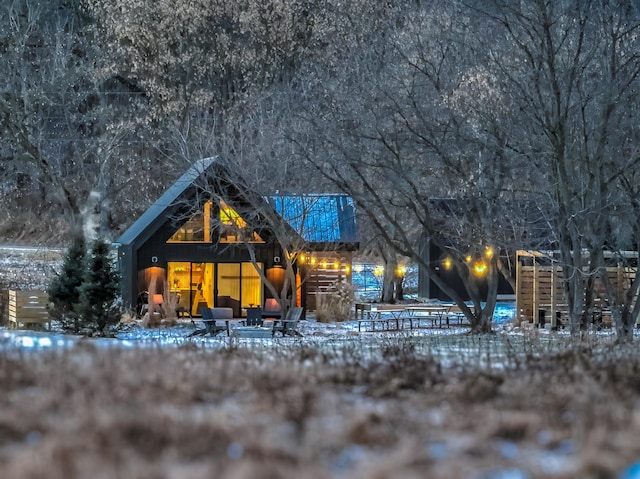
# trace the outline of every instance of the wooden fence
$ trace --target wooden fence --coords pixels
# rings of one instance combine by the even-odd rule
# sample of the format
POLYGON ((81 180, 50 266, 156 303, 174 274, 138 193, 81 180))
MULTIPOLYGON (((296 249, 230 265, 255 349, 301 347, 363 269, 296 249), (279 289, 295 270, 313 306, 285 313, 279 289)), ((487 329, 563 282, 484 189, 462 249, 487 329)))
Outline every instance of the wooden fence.
POLYGON ((9 327, 16 328, 32 326, 34 325, 42 327, 46 324, 47 328, 50 329, 50 321, 48 309, 48 293, 40 291, 23 291, 9 290, 9 327))
MULTIPOLYGON (((517 260, 516 283, 516 309, 518 317, 521 322, 531 322, 537 325, 540 321, 540 315, 544 315, 545 321, 550 323, 552 327, 557 326, 558 319, 566 320, 568 316, 568 304, 565 294, 562 268, 552 261, 545 257, 545 264, 539 264, 536 258, 542 256, 534 253, 519 251, 517 260), (534 258, 523 262, 524 257, 534 258)), ((609 283, 615 289, 623 291, 627 290, 635 278, 636 268, 626 267, 621 264, 606 268, 609 283)), ((610 322, 611 314, 605 304, 605 287, 599 279, 594 282, 594 313, 604 317, 605 322, 610 322)))

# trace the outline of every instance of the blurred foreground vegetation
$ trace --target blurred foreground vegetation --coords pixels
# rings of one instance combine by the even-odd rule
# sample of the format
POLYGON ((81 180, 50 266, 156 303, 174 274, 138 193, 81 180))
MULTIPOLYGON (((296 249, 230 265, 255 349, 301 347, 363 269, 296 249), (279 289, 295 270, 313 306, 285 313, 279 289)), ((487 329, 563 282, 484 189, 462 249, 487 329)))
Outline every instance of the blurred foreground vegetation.
POLYGON ((177 347, 105 347, 84 339, 71 349, 23 350, 5 343, 0 350, 0 465, 7 477, 65 479, 90 477, 215 478, 418 478, 501 477, 505 471, 520 474, 512 477, 614 477, 640 457, 640 381, 640 356, 635 349, 613 346, 601 336, 567 349, 562 337, 492 335, 483 337, 464 335, 415 339, 400 337, 371 340, 355 337, 334 342, 275 342, 264 348, 257 343, 189 342, 177 347), (482 366, 477 357, 493 358, 482 366))

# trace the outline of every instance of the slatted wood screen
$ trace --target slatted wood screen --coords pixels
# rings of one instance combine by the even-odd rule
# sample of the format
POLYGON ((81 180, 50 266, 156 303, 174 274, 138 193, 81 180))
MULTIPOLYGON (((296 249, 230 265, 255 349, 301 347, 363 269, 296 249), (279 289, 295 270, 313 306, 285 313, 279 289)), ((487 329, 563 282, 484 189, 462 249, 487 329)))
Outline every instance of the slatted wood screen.
MULTIPOLYGON (((538 310, 545 310, 549 315, 546 319, 554 325, 557 312, 564 318, 568 317, 568 304, 564 289, 562 268, 558 266, 542 265, 526 266, 518 259, 517 267, 516 292, 516 307, 520 321, 538 323, 538 310)), ((621 291, 627 291, 635 277, 636 269, 620 265, 607 268, 608 280, 613 287, 621 291)), ((605 293, 605 288, 600 280, 596 280, 593 286, 596 308, 602 308, 603 300, 605 293)))
POLYGON ((40 291, 23 291, 9 290, 9 326, 15 328, 31 325, 38 325, 50 327, 50 321, 48 309, 48 293, 40 291))
POLYGON ((323 253, 317 253, 313 256, 317 258, 315 266, 307 268, 305 281, 307 297, 307 310, 314 311, 317 309, 319 296, 330 294, 334 291, 334 285, 339 278, 351 282, 351 253, 347 252, 343 252, 339 258, 335 254, 323 253))

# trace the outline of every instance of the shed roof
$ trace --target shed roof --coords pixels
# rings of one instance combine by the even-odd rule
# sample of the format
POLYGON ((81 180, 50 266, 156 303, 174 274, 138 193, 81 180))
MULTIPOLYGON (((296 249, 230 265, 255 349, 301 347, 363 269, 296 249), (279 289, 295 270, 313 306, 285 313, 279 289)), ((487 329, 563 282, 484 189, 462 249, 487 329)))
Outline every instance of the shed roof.
POLYGON ((307 195, 285 195, 271 196, 266 199, 277 213, 306 241, 316 243, 326 242, 331 243, 354 243, 358 241, 355 214, 355 207, 353 199, 349 196, 336 194, 312 194, 307 195))

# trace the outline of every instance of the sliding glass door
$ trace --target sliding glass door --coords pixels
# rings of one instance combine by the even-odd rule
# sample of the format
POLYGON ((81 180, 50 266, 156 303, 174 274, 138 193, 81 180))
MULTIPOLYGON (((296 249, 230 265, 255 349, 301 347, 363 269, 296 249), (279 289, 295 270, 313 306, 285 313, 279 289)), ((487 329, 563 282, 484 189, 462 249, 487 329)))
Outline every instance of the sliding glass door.
MULTIPOLYGON (((260 305, 262 301, 262 283, 258 272, 251 262, 237 263, 212 263, 168 262, 168 280, 171 291, 179 297, 178 306, 183 308, 195 316, 200 316, 200 307, 231 307, 235 317, 244 316, 244 308, 260 305)), ((262 263, 258 266, 262 269, 262 263)))

